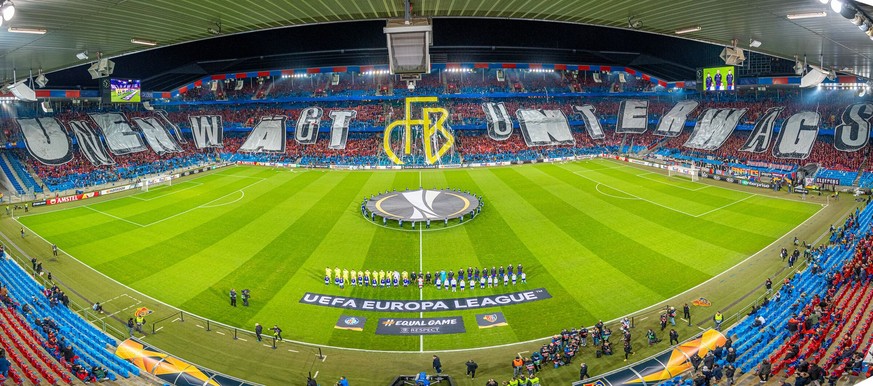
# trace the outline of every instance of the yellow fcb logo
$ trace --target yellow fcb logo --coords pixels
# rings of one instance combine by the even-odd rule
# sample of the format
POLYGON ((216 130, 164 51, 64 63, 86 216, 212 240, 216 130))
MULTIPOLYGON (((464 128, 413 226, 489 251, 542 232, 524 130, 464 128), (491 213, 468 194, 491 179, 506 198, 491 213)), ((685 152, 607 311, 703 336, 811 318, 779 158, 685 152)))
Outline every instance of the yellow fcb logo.
POLYGON ((405 109, 403 118, 392 122, 385 128, 383 146, 387 156, 396 164, 400 165, 405 164, 391 148, 391 135, 394 129, 402 126, 404 134, 403 154, 408 155, 412 153, 411 139, 412 135, 412 127, 419 125, 422 129, 423 150, 427 164, 434 164, 454 146, 454 136, 445 124, 449 114, 445 108, 437 107, 422 107, 422 119, 411 119, 411 104, 416 103, 430 103, 438 101, 438 97, 411 97, 405 99, 405 109), (442 136, 446 141, 436 150, 433 138, 438 135, 442 136), (436 120, 431 118, 436 115, 436 120))

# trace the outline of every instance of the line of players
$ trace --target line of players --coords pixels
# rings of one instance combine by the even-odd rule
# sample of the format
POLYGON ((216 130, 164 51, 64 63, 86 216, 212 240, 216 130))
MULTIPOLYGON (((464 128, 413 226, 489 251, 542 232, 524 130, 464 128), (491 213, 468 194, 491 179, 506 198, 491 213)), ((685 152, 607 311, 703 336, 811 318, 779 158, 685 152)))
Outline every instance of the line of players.
POLYGON ((462 292, 467 288, 471 290, 475 289, 478 282, 480 288, 490 288, 499 286, 501 277, 503 281, 503 286, 516 285, 519 280, 526 285, 526 275, 521 264, 515 267, 511 264, 504 267, 493 267, 489 270, 483 266, 481 272, 479 268, 468 267, 466 271, 462 268, 457 271, 439 271, 434 274, 418 272, 379 271, 361 271, 341 269, 337 267, 332 270, 327 266, 325 270, 324 284, 328 286, 332 283, 344 289, 347 282, 352 286, 360 286, 377 288, 406 287, 415 282, 421 290, 425 284, 434 285, 438 289, 450 290, 455 293, 459 287, 462 292))

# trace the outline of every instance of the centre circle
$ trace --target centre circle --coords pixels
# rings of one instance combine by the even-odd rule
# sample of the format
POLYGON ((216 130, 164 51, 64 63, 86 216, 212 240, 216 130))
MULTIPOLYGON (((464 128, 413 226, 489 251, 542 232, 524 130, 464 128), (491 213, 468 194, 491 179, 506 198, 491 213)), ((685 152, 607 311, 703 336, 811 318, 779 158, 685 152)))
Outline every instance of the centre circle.
POLYGON ((463 217, 472 218, 480 209, 482 203, 479 197, 469 192, 463 192, 459 190, 443 189, 419 189, 415 190, 385 192, 371 197, 363 204, 366 211, 365 215, 369 217, 373 215, 390 220, 397 220, 410 222, 423 221, 442 221, 455 219, 463 217))

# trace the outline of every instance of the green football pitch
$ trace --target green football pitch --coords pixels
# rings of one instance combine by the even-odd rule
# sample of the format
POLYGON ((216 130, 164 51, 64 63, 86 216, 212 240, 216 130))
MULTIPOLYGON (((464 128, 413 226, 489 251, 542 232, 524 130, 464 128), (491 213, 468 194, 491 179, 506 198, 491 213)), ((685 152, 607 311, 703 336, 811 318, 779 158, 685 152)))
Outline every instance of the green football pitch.
POLYGON ((234 166, 143 192, 20 216, 21 223, 77 259, 125 285, 181 309, 216 321, 251 330, 255 323, 283 326, 286 338, 323 345, 382 350, 420 351, 485 347, 541 338, 566 328, 608 320, 651 306, 710 279, 765 247, 811 217, 822 205, 757 194, 666 175, 613 161, 591 161, 483 169, 405 171, 347 171, 297 170, 234 166), (551 295, 551 299, 483 310, 424 313, 424 317, 463 316, 467 333, 418 337, 375 335, 377 318, 418 317, 418 313, 362 312, 299 303, 305 292, 370 299, 440 299, 507 293, 544 287, 551 295), (418 188, 460 188, 482 196, 486 206, 475 220, 444 228, 440 222, 428 230, 399 229, 393 222, 387 228, 364 219, 359 211, 362 198, 390 189, 418 188), (394 271, 433 271, 505 265, 524 265, 528 283, 453 293, 427 286, 420 292, 417 286, 384 289, 324 286, 324 267, 394 271), (509 326, 479 330, 474 314, 501 310, 509 326), (368 318, 363 332, 333 328, 342 314, 368 318), (250 288, 252 295, 251 307, 229 307, 228 290, 250 288))

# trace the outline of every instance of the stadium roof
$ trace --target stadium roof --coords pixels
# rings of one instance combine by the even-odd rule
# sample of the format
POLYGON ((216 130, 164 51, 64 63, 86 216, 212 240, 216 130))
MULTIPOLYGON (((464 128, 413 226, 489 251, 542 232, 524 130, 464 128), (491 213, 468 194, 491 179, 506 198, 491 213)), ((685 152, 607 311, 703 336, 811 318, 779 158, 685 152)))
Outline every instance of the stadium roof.
MULTIPOLYGON (((54 71, 82 64, 94 59, 98 51, 110 57, 141 51, 150 47, 132 43, 133 38, 157 42, 159 47, 241 33, 286 27, 355 20, 380 20, 403 17, 403 0, 173 0, 134 1, 122 0, 14 0, 17 11, 13 19, 4 23, 0 36, 0 76, 11 80, 13 69, 17 69, 19 79, 30 70, 54 71), (45 35, 13 33, 5 29, 9 27, 46 29, 45 35), (88 50, 89 60, 77 60, 76 54, 88 50)), ((724 46, 736 38, 744 49, 752 38, 764 43, 754 51, 784 58, 807 55, 810 64, 822 63, 839 71, 870 77, 873 54, 873 42, 849 21, 816 0, 733 0, 711 1, 687 0, 655 1, 627 0, 499 0, 413 0, 413 15, 440 18, 505 18, 555 21, 629 29, 629 17, 641 22, 640 31, 677 37, 674 31, 699 26, 701 30, 680 35, 685 38, 724 46), (826 17, 789 20, 787 14, 827 11, 826 17)), ((606 38, 601 31, 596 35, 581 35, 573 37, 582 43, 606 38)), ((671 48, 652 44, 651 50, 657 52, 671 48)), ((549 47, 550 35, 544 35, 542 47, 549 47)), ((341 36, 347 40, 358 40, 358 35, 341 36)), ((861 9, 869 15, 871 8, 861 5, 861 9)), ((224 50, 233 51, 235 46, 224 45, 224 50)), ((435 30, 435 40, 445 31, 435 30)), ((711 59, 711 52, 700 52, 711 59)))

